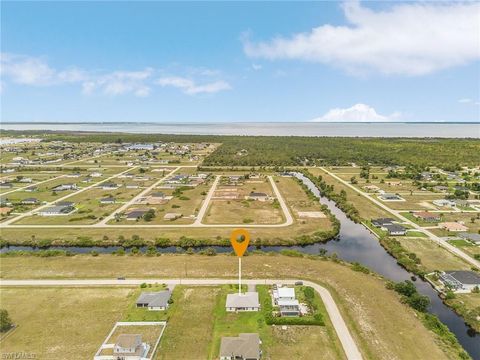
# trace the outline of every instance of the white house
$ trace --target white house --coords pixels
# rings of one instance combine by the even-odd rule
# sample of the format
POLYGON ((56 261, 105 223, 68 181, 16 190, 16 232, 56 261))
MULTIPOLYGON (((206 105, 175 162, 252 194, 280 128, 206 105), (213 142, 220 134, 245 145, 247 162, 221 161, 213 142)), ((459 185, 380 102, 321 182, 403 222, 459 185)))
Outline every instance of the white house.
POLYGON ((138 334, 120 334, 117 338, 113 348, 113 359, 130 360, 140 360, 146 357, 149 349, 149 346, 145 343, 142 342, 142 336, 138 334))
POLYGON ((273 290, 274 301, 277 305, 279 300, 295 300, 296 298, 295 293, 295 289, 290 287, 279 287, 275 290, 273 290))

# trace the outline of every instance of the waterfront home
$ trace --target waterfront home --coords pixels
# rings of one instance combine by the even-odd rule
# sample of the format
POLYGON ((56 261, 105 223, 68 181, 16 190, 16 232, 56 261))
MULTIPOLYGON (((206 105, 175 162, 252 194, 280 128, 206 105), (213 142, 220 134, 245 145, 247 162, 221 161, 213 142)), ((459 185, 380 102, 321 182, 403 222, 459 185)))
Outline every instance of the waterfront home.
POLYGON ((480 287, 480 276, 477 272, 471 271, 463 271, 445 271, 440 274, 439 279, 445 286, 455 292, 465 293, 470 292, 476 288, 480 287))

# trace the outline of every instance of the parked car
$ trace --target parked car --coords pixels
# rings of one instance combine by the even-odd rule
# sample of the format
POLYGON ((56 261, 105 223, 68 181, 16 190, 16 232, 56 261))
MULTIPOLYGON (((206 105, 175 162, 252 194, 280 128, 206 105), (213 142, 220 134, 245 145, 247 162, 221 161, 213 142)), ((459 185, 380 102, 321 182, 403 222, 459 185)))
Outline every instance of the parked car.
POLYGON ((297 286, 302 286, 303 285, 303 281, 296 281, 295 284, 297 286))

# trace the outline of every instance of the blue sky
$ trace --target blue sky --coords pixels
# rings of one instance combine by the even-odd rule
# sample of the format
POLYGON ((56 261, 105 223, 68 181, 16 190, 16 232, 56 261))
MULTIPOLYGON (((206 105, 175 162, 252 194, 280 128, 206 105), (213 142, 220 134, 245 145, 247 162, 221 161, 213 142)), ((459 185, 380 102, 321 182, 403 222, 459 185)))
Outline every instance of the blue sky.
POLYGON ((151 122, 315 121, 480 121, 480 66, 479 3, 318 2, 17 2, 2 1, 1 24, 1 121, 134 121, 151 122))

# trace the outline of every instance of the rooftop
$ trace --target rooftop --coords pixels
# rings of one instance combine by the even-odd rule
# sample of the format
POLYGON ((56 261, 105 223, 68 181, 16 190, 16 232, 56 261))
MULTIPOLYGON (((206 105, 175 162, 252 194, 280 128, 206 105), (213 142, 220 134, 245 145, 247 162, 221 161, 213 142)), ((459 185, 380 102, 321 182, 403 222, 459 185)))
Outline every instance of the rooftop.
POLYGON ((228 357, 246 359, 259 359, 260 355, 260 339, 258 333, 242 333, 237 337, 222 337, 221 341, 220 352, 220 357, 228 357))
POLYGON ((236 293, 232 294, 227 294, 226 305, 227 308, 239 308, 256 307, 260 307, 259 301, 259 297, 258 292, 248 292, 240 294, 236 293))

